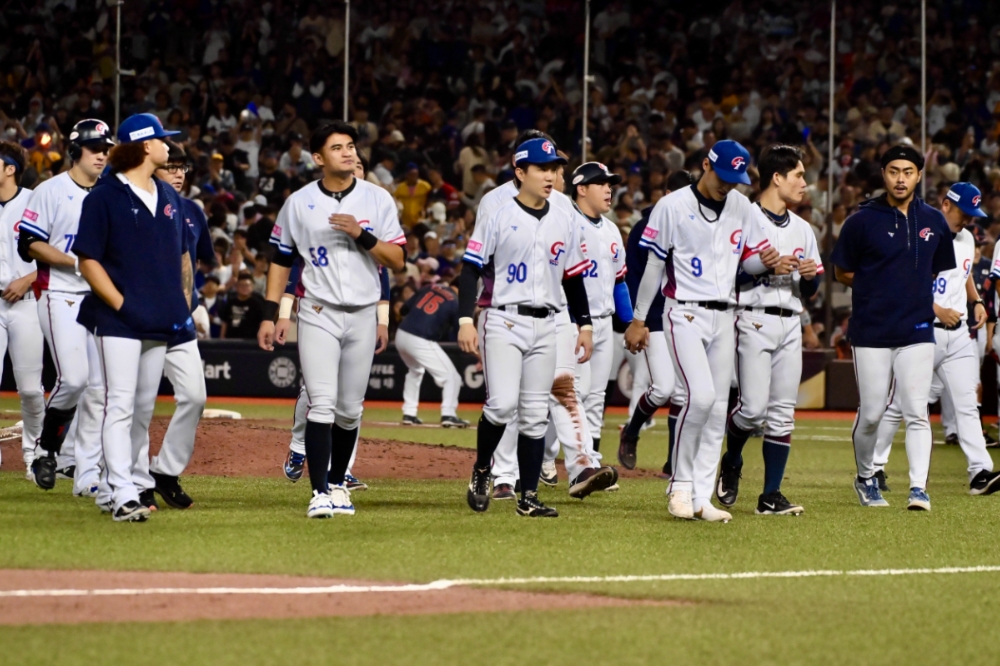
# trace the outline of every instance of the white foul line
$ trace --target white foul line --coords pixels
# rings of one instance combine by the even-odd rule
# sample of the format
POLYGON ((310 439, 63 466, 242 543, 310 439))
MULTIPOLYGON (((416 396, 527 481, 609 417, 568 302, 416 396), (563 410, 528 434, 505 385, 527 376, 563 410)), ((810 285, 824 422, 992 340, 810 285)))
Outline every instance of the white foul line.
POLYGON ((725 573, 560 577, 546 577, 439 580, 424 584, 382 585, 337 585, 317 587, 226 587, 67 589, 0 590, 0 598, 105 596, 190 595, 316 595, 352 593, 397 593, 439 591, 456 587, 575 583, 600 583, 657 582, 829 577, 850 576, 891 576, 984 573, 1000 572, 1000 566, 984 566, 901 569, 768 571, 725 573))

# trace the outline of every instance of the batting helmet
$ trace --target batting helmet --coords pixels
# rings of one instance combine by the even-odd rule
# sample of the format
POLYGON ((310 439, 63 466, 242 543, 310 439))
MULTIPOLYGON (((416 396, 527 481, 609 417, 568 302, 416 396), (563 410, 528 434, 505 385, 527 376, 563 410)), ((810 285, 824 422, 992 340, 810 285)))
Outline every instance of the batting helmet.
POLYGON ((74 124, 69 136, 68 154, 73 161, 78 161, 82 155, 82 146, 104 146, 109 148, 115 145, 110 128, 104 121, 97 119, 86 119, 74 124))

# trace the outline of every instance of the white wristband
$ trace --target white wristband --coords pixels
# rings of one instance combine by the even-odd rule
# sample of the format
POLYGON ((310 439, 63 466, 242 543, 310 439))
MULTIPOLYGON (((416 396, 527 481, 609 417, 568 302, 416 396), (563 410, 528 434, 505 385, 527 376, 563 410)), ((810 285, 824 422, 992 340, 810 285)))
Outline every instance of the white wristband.
POLYGON ((281 319, 290 319, 295 297, 289 294, 284 294, 280 300, 278 318, 281 319))
POLYGON ((589 325, 584 325, 580 326, 580 331, 593 331, 593 326, 588 324, 589 325))
POLYGON ((386 302, 379 302, 377 305, 377 324, 383 326, 388 326, 389 322, 389 304, 386 302))
POLYGON ((460 326, 468 324, 474 324, 474 322, 473 318, 469 317, 462 317, 460 318, 459 318, 458 322, 460 326))

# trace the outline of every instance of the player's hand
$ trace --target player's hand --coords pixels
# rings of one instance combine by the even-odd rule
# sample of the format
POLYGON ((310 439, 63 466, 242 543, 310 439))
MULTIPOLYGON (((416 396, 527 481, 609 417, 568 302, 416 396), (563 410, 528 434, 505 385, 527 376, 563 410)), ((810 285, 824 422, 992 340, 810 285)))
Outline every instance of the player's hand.
POLYGON ((984 326, 987 320, 987 315, 985 306, 981 303, 977 303, 974 308, 976 322, 972 329, 979 329, 984 326))
POLYGON ((818 268, 814 259, 805 259, 798 262, 798 271, 801 278, 810 280, 816 277, 818 268))
POLYGON ((329 217, 329 222, 332 228, 342 231, 355 240, 359 237, 363 230, 354 216, 345 214, 334 214, 329 217))
POLYGON ((577 343, 575 348, 575 352, 579 363, 585 363, 590 360, 593 350, 593 330, 579 330, 577 343), (581 349, 583 352, 581 356, 581 349))
POLYGON ((288 332, 291 326, 291 319, 279 319, 277 323, 274 327, 274 343, 281 345, 285 344, 288 332))
POLYGON ((459 327, 457 339, 460 350, 480 358, 478 334, 474 325, 470 323, 466 323, 459 327))
POLYGON ((627 350, 634 354, 645 349, 648 345, 649 339, 649 330, 642 321, 634 319, 624 333, 624 342, 627 350))
POLYGON ((798 267, 799 261, 797 257, 789 255, 785 256, 780 256, 778 262, 773 268, 774 274, 777 275, 789 275, 798 267))
POLYGON ((387 349, 389 336, 388 331, 388 325, 378 324, 377 327, 377 343, 375 351, 375 354, 379 354, 387 349))
POLYGON ((949 327, 955 326, 962 320, 962 313, 955 310, 940 308, 937 312, 938 317, 942 323, 949 327))
POLYGON ((0 295, 4 300, 10 303, 15 303, 21 300, 30 287, 33 280, 32 274, 11 281, 0 295))
POLYGON ((275 323, 271 321, 267 320, 262 322, 259 328, 257 339, 260 347, 261 348, 267 351, 274 351, 275 329, 275 323))
POLYGON ((771 269, 778 265, 780 258, 780 253, 773 247, 769 247, 759 252, 760 258, 766 268, 771 269))

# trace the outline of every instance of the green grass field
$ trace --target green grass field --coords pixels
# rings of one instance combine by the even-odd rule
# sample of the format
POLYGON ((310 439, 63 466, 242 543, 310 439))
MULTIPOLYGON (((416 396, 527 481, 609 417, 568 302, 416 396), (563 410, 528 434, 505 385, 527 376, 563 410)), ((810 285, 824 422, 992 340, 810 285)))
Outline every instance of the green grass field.
MULTIPOLYGON (((44 494, 15 473, 0 474, 0 567, 300 574, 401 582, 427 582, 444 578, 557 577, 999 566, 1000 497, 968 497, 964 458, 957 447, 935 447, 931 478, 932 513, 905 512, 906 459, 900 443, 890 466, 890 509, 861 509, 850 486, 853 470, 849 421, 800 420, 783 490, 807 509, 801 518, 753 516, 762 475, 758 441, 748 444, 741 497, 730 524, 685 523, 668 517, 662 480, 626 481, 619 492, 578 502, 567 497, 565 481, 541 494, 563 514, 558 520, 534 521, 516 517, 512 503, 495 503, 487 514, 475 515, 465 506, 463 481, 396 481, 369 479, 371 490, 354 494, 356 517, 308 522, 304 517, 308 488, 274 479, 190 477, 186 485, 199 504, 188 514, 164 509, 144 525, 114 524, 87 502, 72 499, 66 483, 44 494)), ((990 637, 998 616, 991 597, 1000 591, 1000 572, 952 574, 533 584, 516 589, 586 592, 624 597, 685 601, 683 605, 563 611, 315 619, 0 627, 0 663, 136 663, 221 664, 322 662, 337 664, 577 663, 796 664, 1000 664, 1000 649, 990 637)), ((366 425, 364 436, 473 446, 474 433, 366 425)), ((640 444, 640 465, 659 469, 667 446, 664 418, 640 444)), ((257 418, 290 418, 288 407, 217 405, 257 418)), ((366 410, 366 422, 394 422, 397 409, 366 410)), ((618 417, 611 416, 603 438, 608 452, 616 449, 618 417)))

